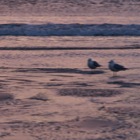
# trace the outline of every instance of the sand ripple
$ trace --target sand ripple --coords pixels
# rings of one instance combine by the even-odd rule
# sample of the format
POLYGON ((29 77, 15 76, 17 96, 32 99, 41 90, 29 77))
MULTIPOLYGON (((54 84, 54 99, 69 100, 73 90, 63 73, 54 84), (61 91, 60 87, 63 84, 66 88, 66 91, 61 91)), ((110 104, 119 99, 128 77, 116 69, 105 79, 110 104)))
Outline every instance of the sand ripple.
POLYGON ((84 89, 78 88, 80 89, 76 88, 67 89, 69 88, 65 89, 61 89, 59 92, 59 95, 64 96, 71 96, 86 97, 108 97, 120 94, 122 93, 121 91, 117 90, 113 89, 115 90, 109 89, 84 89))

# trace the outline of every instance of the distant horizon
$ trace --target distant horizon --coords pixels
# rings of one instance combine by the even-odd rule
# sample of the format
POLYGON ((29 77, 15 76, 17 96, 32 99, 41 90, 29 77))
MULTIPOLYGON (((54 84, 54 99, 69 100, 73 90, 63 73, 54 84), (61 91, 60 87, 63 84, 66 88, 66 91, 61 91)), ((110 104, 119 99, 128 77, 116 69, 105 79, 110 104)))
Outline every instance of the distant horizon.
POLYGON ((1 15, 7 16, 5 15, 12 16, 77 16, 124 16, 128 17, 132 16, 134 17, 140 15, 140 7, 139 9, 140 2, 139 0, 135 1, 131 0, 120 1, 116 2, 117 1, 101 0, 83 0, 85 1, 77 0, 56 0, 45 1, 43 0, 22 0, 7 1, 1 0, 0 3, 0 9, 1 15))

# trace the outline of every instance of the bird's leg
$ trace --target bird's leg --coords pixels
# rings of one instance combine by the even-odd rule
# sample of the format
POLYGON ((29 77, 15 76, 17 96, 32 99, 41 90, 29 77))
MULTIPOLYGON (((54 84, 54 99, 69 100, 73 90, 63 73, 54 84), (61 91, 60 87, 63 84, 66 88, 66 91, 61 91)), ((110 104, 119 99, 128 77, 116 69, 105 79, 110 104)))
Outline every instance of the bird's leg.
POLYGON ((94 70, 92 70, 91 73, 92 75, 94 72, 94 70))
POLYGON ((117 76, 117 73, 115 72, 113 72, 113 77, 117 76))

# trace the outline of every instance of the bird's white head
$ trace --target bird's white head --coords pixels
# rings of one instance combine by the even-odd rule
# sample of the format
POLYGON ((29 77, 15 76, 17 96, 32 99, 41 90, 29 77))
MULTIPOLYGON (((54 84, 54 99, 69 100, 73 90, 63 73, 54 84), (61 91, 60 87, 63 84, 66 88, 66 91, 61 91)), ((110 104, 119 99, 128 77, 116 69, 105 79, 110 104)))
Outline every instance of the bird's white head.
POLYGON ((93 60, 91 59, 90 57, 88 60, 89 62, 93 60))
POLYGON ((114 62, 114 60, 111 60, 107 63, 113 64, 114 62))

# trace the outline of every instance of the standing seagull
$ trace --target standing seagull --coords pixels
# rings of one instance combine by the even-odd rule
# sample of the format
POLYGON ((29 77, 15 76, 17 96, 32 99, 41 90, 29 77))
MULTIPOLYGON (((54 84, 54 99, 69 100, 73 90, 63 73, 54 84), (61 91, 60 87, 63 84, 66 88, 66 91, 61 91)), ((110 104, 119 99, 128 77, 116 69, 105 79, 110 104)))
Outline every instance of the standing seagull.
POLYGON ((94 61, 93 61, 90 57, 87 62, 88 67, 91 69, 96 69, 96 68, 101 66, 98 62, 94 61))
POLYGON ((111 71, 113 71, 113 76, 117 75, 117 72, 120 71, 124 71, 128 69, 123 66, 114 62, 112 59, 110 62, 109 60, 109 65, 108 66, 111 71))

